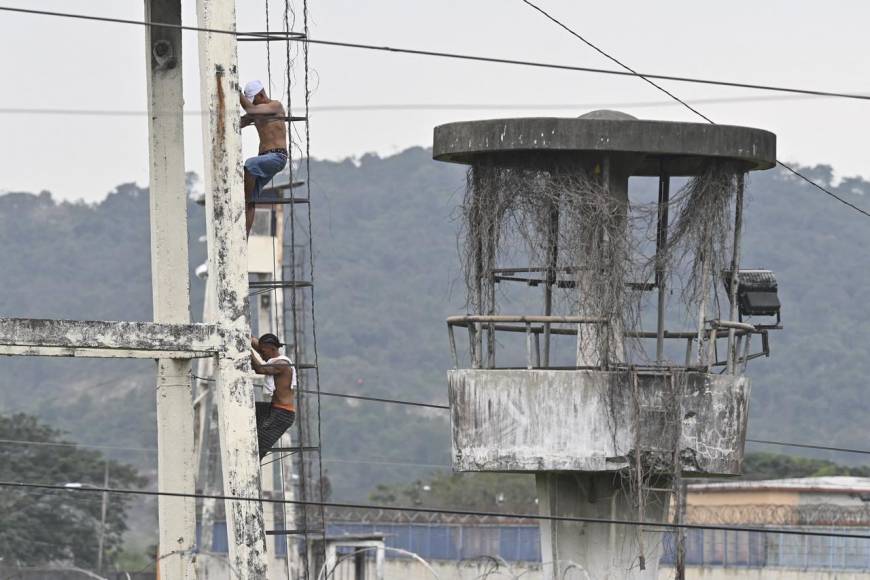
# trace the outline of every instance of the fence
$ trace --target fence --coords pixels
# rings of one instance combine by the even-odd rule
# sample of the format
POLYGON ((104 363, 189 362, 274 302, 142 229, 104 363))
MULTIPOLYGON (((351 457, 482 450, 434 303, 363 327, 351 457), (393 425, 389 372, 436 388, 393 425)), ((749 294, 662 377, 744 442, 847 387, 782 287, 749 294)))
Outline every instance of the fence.
MULTIPOLYGON (((859 538, 840 538, 722 530, 693 530, 686 531, 686 564, 694 566, 719 567, 773 567, 830 570, 870 570, 870 540, 859 538)), ((460 561, 484 556, 499 557, 510 562, 541 562, 539 527, 525 523, 498 524, 494 521, 478 522, 465 518, 466 521, 445 522, 369 521, 332 522, 326 527, 329 535, 384 533, 387 547, 413 552, 428 560, 447 560, 460 561)), ((859 535, 870 535, 870 526, 787 526, 805 531, 840 532, 859 535)), ((215 524, 213 552, 227 553, 226 532, 222 521, 215 524)), ((674 564, 674 544, 673 533, 664 533, 663 564, 674 564)), ((279 542, 279 557, 286 553, 286 546, 279 542)), ((393 552, 388 552, 387 558, 402 557, 393 552)))

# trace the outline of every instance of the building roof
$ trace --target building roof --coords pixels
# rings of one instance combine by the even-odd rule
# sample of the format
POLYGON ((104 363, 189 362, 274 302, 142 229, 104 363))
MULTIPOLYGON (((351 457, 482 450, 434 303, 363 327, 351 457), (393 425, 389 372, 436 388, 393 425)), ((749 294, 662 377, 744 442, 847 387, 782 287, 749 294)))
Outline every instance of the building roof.
POLYGON ((689 491, 695 493, 720 492, 786 491, 828 493, 870 494, 870 478, 847 476, 826 476, 822 477, 792 478, 786 479, 747 481, 738 481, 692 484, 688 486, 689 491))

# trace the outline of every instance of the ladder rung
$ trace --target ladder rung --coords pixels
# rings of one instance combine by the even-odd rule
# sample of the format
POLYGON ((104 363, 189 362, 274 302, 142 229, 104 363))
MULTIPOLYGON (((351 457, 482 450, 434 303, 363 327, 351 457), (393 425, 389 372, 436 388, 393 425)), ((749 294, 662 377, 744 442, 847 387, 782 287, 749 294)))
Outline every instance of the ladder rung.
POLYGON ((275 185, 261 189, 261 194, 266 194, 279 196, 280 192, 298 188, 304 186, 306 182, 303 180, 296 180, 291 183, 287 183, 279 185, 275 185))
POLYGON ((312 283, 309 281, 294 281, 272 280, 266 281, 253 281, 249 282, 249 289, 297 288, 302 288, 311 287, 312 283))
POLYGON ((293 39, 305 39, 307 34, 300 32, 291 32, 288 34, 285 32, 272 32, 267 34, 238 33, 237 40, 239 42, 286 42, 288 38, 293 39))
POLYGON ((273 447, 267 451, 268 453, 279 452, 289 452, 293 453, 298 452, 309 452, 320 451, 320 446, 292 446, 290 447, 273 447))
POLYGON ((294 530, 267 530, 265 535, 299 535, 314 534, 321 535, 324 533, 323 530, 294 530))
POLYGON ((307 198, 288 198, 278 197, 274 198, 268 197, 267 198, 261 197, 257 201, 253 202, 256 205, 279 205, 302 204, 306 204, 310 202, 307 198))
POLYGON ((295 365, 297 369, 313 369, 317 368, 317 365, 313 363, 300 363, 295 365))

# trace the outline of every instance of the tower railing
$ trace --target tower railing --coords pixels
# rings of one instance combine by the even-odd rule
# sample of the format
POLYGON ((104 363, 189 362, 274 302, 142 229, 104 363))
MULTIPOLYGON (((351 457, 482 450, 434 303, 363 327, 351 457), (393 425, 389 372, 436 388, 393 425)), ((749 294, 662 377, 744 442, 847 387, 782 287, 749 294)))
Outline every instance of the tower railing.
MULTIPOLYGON (((579 341, 580 329, 583 325, 596 326, 609 325, 609 320, 602 318, 579 316, 511 315, 456 315, 447 318, 449 344, 454 370, 461 367, 455 331, 457 327, 468 329, 470 367, 475 369, 516 368, 496 366, 494 352, 489 353, 484 365, 482 337, 484 333, 524 333, 526 337, 526 369, 574 370, 578 369, 605 370, 614 365, 602 364, 592 366, 558 367, 541 365, 541 334, 577 336, 579 341), (552 326, 561 324, 573 327, 552 326)), ((761 357, 766 357, 770 355, 767 330, 748 323, 716 319, 706 321, 704 333, 704 344, 694 349, 700 333, 692 331, 664 331, 664 340, 686 341, 685 359, 683 364, 685 368, 711 372, 714 367, 732 368, 734 373, 742 372, 750 360, 761 357), (737 346, 733 349, 726 348, 726 358, 720 362, 718 343, 721 338, 727 340, 732 332, 737 346), (761 351, 751 353, 751 337, 755 335, 761 336, 761 351)), ((657 331, 627 331, 622 334, 627 339, 657 339, 659 335, 657 331)), ((667 363, 670 368, 675 364, 667 363)))

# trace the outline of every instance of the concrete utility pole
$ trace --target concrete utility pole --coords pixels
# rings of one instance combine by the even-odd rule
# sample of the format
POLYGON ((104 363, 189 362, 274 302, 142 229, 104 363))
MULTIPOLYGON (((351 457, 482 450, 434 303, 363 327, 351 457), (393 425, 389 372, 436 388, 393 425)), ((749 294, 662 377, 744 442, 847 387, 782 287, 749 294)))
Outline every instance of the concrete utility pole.
MULTIPOLYGON (((158 397, 159 491, 193 495, 195 469, 190 359, 212 357, 217 370, 215 395, 218 408, 224 490, 232 499, 225 500, 231 564, 237 580, 259 580, 267 577, 257 449, 249 359, 249 331, 247 321, 247 277, 235 36, 203 33, 200 38, 203 106, 209 117, 204 125, 207 187, 206 212, 209 252, 209 284, 215 307, 213 320, 205 323, 189 323, 189 306, 186 197, 183 155, 180 34, 165 27, 149 26, 147 39, 150 122, 152 278, 155 322, 95 321, 0 318, 0 356, 43 356, 156 359, 158 363, 158 397)), ((160 576, 165 580, 186 580, 195 576, 191 560, 195 546, 194 499, 160 496, 160 576)), ((233 0, 198 0, 199 25, 219 29, 236 29, 233 0)), ((180 23, 180 0, 150 0, 145 3, 147 21, 180 23)))
MULTIPOLYGON (((108 492, 101 493, 101 519, 100 530, 98 538, 97 569, 98 574, 102 574, 104 556, 104 552, 106 531, 107 519, 108 497, 108 492)), ((109 487, 109 464, 107 459, 104 464, 104 475, 103 488, 106 489, 109 487)))
MULTIPOLYGON (((176 28, 146 27, 146 55, 148 86, 150 165, 151 265, 154 320, 158 322, 190 323, 187 230, 187 199, 184 163, 182 57, 181 30, 176 28)), ((189 359, 163 359, 158 362, 157 396, 158 446, 158 490, 192 494, 195 490, 194 467, 193 410, 189 359)), ((160 496, 158 500, 159 529, 160 577, 168 580, 194 578, 193 553, 196 540, 195 499, 160 496)), ((145 21, 181 24, 181 0, 145 0, 145 21)))
MULTIPOLYGON (((203 125, 204 150, 208 159, 205 165, 207 232, 209 250, 209 284, 213 287, 216 313, 224 331, 224 354, 218 361, 218 372, 215 396, 218 409, 220 442, 224 490, 227 495, 253 499, 260 498, 260 471, 253 406, 254 398, 249 373, 249 333, 247 321, 247 254, 245 244, 242 162, 238 94, 237 41, 234 35, 200 32, 199 39, 202 108, 208 116, 203 125)), ((225 501, 230 561, 241 580, 266 579, 266 550, 263 514, 261 502, 230 499, 225 501)), ((236 30, 234 0, 197 0, 198 26, 211 29, 236 30)))

